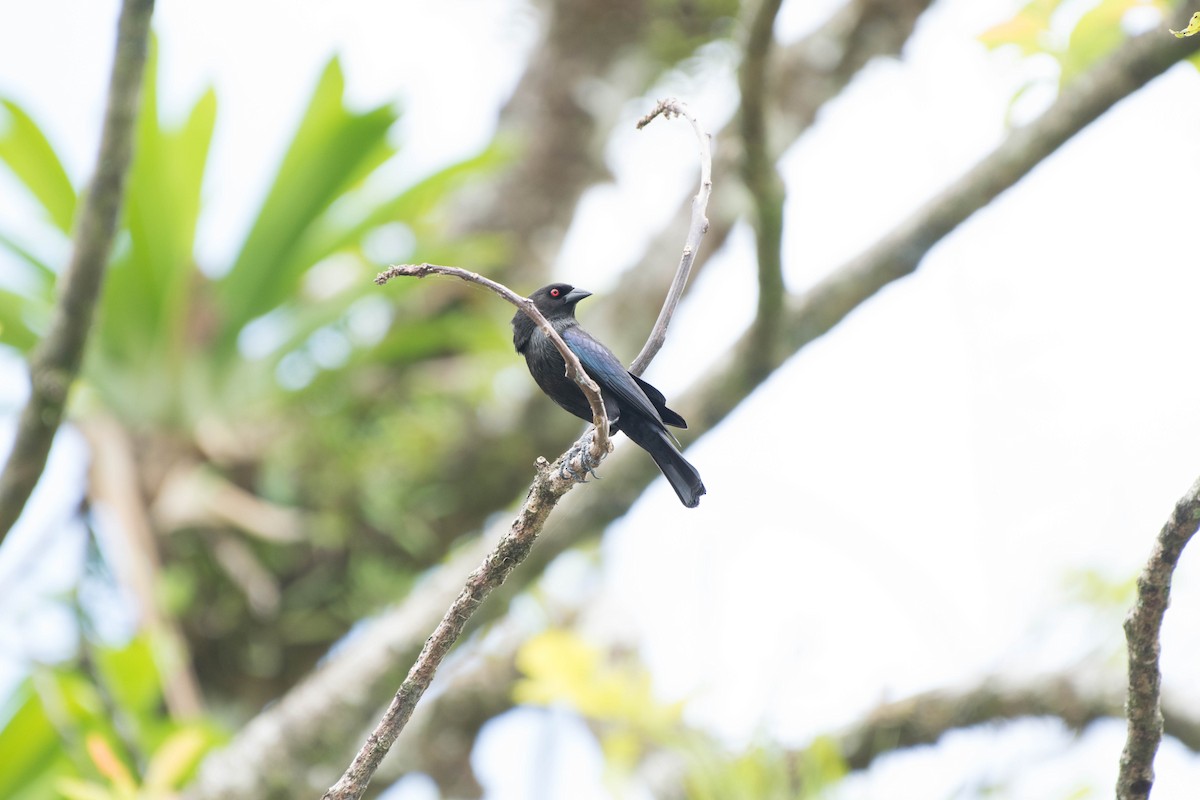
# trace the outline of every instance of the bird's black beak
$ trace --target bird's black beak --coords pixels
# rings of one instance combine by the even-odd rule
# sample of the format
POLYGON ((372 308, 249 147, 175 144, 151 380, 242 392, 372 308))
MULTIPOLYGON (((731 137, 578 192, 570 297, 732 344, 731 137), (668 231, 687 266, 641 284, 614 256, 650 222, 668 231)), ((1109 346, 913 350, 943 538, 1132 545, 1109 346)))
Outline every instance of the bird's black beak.
POLYGON ((591 296, 591 292, 581 289, 576 288, 569 292, 563 299, 566 304, 574 304, 587 297, 591 296))

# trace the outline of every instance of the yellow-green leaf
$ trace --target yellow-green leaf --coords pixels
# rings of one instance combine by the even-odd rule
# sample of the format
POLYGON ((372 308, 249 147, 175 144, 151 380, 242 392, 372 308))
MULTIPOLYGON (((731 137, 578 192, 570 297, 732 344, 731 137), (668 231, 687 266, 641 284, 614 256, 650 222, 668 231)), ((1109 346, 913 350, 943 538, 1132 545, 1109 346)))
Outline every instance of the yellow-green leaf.
POLYGON ((643 730, 666 730, 676 725, 683 708, 681 703, 664 704, 654 697, 650 677, 644 668, 635 663, 609 663, 600 651, 570 631, 550 630, 532 639, 517 654, 517 666, 528 677, 515 685, 514 696, 517 702, 536 705, 566 704, 587 718, 631 725, 643 730))
POLYGON ((1200 12, 1195 12, 1191 18, 1187 27, 1180 31, 1170 30, 1170 32, 1178 38, 1189 37, 1200 32, 1200 12))
POLYGON ((585 693, 597 670, 599 662, 599 652, 568 631, 552 630, 536 636, 519 649, 516 659, 518 668, 527 676, 527 680, 520 681, 513 690, 518 703, 546 705, 565 700, 577 701, 580 695, 585 693))
POLYGON ((632 730, 624 728, 605 732, 601 738, 601 745, 606 764, 620 771, 631 771, 637 764, 645 749, 642 737, 632 730))
POLYGON ((165 740, 151 758, 146 770, 143 781, 145 789, 153 791, 173 789, 179 786, 187 775, 196 765, 208 746, 210 739, 203 731, 197 728, 185 728, 174 733, 165 740))
POLYGON ((992 27, 978 36, 978 40, 986 46, 993 49, 1005 45, 1016 45, 1027 55, 1039 52, 1043 49, 1044 43, 1043 39, 1050 27, 1050 19, 1062 0, 1031 0, 1013 17, 992 27))
POLYGON ((0 158, 40 203, 55 226, 65 233, 70 232, 76 201, 76 193, 55 151, 39 127, 21 107, 9 100, 0 100, 0 158))
POLYGON ((4 768, 0 770, 0 797, 12 797, 34 784, 47 772, 52 772, 64 758, 57 732, 31 680, 27 678, 12 695, 1 711, 5 714, 6 722, 0 729, 0 753, 4 753, 4 768))
POLYGON ((1102 0, 1094 8, 1081 16, 1072 31, 1066 48, 1059 59, 1061 64, 1060 85, 1067 85, 1117 48, 1128 37, 1122 25, 1123 18, 1137 3, 1126 0, 1102 0))
POLYGON ((67 800, 113 800, 113 794, 103 787, 97 784, 73 778, 65 777, 58 780, 57 787, 60 794, 67 800))

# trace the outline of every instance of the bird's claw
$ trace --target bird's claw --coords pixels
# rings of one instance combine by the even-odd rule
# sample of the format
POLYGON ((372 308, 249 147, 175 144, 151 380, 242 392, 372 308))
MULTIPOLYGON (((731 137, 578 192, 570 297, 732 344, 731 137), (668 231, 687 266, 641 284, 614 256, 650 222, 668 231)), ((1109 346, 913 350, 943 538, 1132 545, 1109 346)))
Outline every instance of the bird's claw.
POLYGON ((590 474, 598 480, 602 477, 595 472, 595 467, 599 466, 599 461, 592 456, 590 442, 574 445, 563 460, 560 469, 560 477, 565 478, 569 476, 578 483, 587 483, 587 475, 590 474), (577 459, 583 470, 582 474, 571 467, 571 463, 577 459))

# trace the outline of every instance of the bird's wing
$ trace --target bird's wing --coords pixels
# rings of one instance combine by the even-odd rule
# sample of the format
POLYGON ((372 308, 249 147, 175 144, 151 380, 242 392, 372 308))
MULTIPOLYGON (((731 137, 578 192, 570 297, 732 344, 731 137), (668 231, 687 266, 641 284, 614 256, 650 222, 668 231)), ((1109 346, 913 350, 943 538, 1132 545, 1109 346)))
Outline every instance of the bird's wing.
POLYGON ((643 391, 655 407, 664 423, 683 429, 687 429, 687 423, 678 413, 666 406, 666 398, 657 388, 630 372, 631 377, 643 391))
POLYGON ((578 326, 572 326, 560 332, 568 346, 574 352, 589 375, 598 383, 602 390, 616 397, 623 417, 631 413, 656 421, 662 427, 663 421, 654 404, 622 364, 609 349, 578 326))

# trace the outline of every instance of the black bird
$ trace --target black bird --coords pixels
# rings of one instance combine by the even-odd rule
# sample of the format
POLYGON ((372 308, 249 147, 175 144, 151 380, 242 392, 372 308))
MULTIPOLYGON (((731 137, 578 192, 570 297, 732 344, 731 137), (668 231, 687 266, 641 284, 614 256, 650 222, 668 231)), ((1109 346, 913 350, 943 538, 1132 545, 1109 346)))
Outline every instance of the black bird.
MULTIPOLYGON (((622 430, 634 442, 649 453, 686 507, 695 507, 706 490, 695 467, 683 457, 665 425, 687 428, 685 419, 667 407, 664 395, 653 386, 630 373, 608 348, 582 329, 575 317, 575 305, 592 293, 558 282, 537 290, 529 297, 562 338, 600 388, 612 434, 622 430)), ((586 421, 592 421, 591 409, 580 387, 566 373, 565 361, 551 341, 523 311, 517 311, 512 320, 515 349, 525 357, 531 374, 543 392, 563 408, 586 421)))

